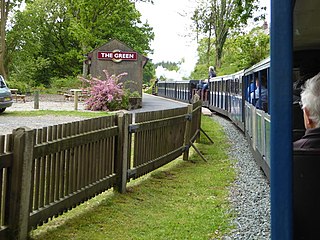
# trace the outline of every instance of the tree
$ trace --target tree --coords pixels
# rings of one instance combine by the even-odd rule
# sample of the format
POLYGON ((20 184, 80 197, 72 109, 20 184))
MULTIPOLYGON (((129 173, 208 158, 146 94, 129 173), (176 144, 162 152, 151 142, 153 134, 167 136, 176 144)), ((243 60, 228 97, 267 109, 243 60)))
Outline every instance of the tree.
POLYGON ((214 65, 210 63, 210 59, 211 45, 212 39, 214 39, 213 43, 215 51, 215 64, 216 68, 220 68, 222 63, 221 62, 223 48, 230 30, 238 27, 242 24, 245 24, 250 17, 252 17, 253 12, 257 7, 257 0, 200 0, 198 6, 195 10, 192 19, 196 28, 197 35, 199 34, 200 28, 202 33, 206 35, 207 41, 207 65, 214 65))
POLYGON ((27 4, 25 9, 16 13, 13 23, 13 27, 8 34, 8 43, 11 47, 8 53, 8 61, 10 73, 10 78, 19 81, 27 81, 32 86, 42 84, 48 86, 52 77, 63 77, 71 75, 75 75, 79 73, 81 68, 81 61, 83 58, 80 54, 78 41, 72 37, 68 29, 70 24, 67 10, 64 6, 64 0, 51 1, 39 0, 35 0, 27 4))
POLYGON ((6 0, 0 0, 0 20, 1 18, 0 27, 0 74, 3 75, 6 79, 7 75, 7 70, 5 66, 5 57, 7 49, 6 42, 6 30, 8 17, 9 13, 14 6, 18 5, 23 1, 19 1, 13 0, 14 1, 6 0))
POLYGON ((109 40, 115 38, 124 42, 137 51, 146 54, 150 51, 150 42, 154 36, 152 29, 147 23, 143 24, 140 20, 140 14, 135 8, 135 4, 129 0, 107 1, 94 0, 90 1, 82 0, 28 0, 25 11, 18 11, 14 18, 14 23, 13 27, 8 34, 8 39, 12 50, 8 56, 8 60, 11 73, 11 78, 18 81, 28 81, 36 85, 40 84, 49 85, 52 78, 62 78, 79 74, 82 69, 82 64, 85 54, 109 40))
POLYGON ((215 58, 213 57, 215 56, 214 51, 214 46, 212 46, 208 55, 208 47, 207 42, 208 42, 207 38, 202 38, 199 42, 197 50, 198 54, 198 60, 194 69, 191 73, 191 79, 206 79, 208 76, 208 69, 210 62, 214 62, 215 58), (208 61, 208 56, 210 59, 210 61, 208 61))
POLYGON ((249 33, 245 34, 239 34, 231 38, 228 44, 228 50, 232 49, 232 53, 227 55, 226 53, 224 57, 228 62, 227 58, 231 57, 230 54, 234 59, 234 63, 235 61, 239 71, 241 69, 247 68, 255 64, 269 56, 270 52, 269 35, 265 33, 262 28, 253 28, 249 33))
MULTIPOLYGON (((258 27, 253 29, 248 33, 235 33, 229 36, 225 43, 224 48, 222 59, 223 60, 221 66, 218 70, 219 75, 229 74, 251 66, 255 64, 269 56, 270 47, 269 42, 269 37, 268 33, 265 33, 264 28, 258 27)), ((198 49, 198 54, 199 58, 194 70, 191 74, 191 79, 202 79, 206 77, 208 71, 206 59, 207 49, 206 39, 205 38, 200 41, 198 49)), ((215 50, 214 45, 209 55, 214 56, 215 50)))
POLYGON ((162 62, 155 64, 155 68, 158 68, 156 67, 161 66, 169 71, 178 71, 180 67, 181 63, 182 62, 175 63, 177 62, 171 62, 167 61, 167 62, 162 61, 162 62))
POLYGON ((146 83, 144 84, 150 83, 151 80, 154 79, 156 74, 155 69, 155 65, 150 61, 148 61, 144 68, 143 73, 143 83, 146 83))

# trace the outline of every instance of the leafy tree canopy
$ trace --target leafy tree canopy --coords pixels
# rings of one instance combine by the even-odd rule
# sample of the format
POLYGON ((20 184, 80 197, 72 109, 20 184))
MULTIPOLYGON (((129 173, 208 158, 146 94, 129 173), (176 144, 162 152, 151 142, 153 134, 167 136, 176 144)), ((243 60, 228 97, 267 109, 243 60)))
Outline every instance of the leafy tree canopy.
POLYGON ((156 67, 161 66, 166 69, 170 71, 177 71, 181 68, 180 67, 181 62, 175 63, 177 62, 173 62, 167 61, 166 62, 162 61, 162 62, 155 64, 155 68, 158 68, 156 67))
POLYGON ((147 23, 142 23, 140 19, 141 15, 135 8, 135 1, 125 0, 109 1, 93 0, 89 1, 85 0, 30 0, 26 2, 26 8, 22 11, 17 11, 13 19, 13 27, 8 33, 7 40, 11 50, 8 52, 7 59, 11 81, 29 81, 30 85, 36 85, 40 84, 49 85, 52 78, 74 76, 78 74, 82 71, 82 63, 84 59, 84 54, 112 39, 118 39, 142 54, 146 54, 151 51, 150 43, 154 36, 152 29, 147 23))
POLYGON ((221 61, 223 54, 223 49, 228 36, 231 30, 238 29, 246 24, 248 19, 252 18, 254 13, 258 8, 258 0, 199 0, 198 5, 194 11, 192 18, 194 25, 194 30, 196 34, 198 42, 200 42, 201 37, 205 36, 206 40, 206 60, 207 66, 213 65, 217 68, 220 68, 222 63, 221 61), (215 62, 211 62, 210 55, 212 51, 212 46, 215 50, 214 55, 215 62))
MULTIPOLYGON (((254 28, 248 33, 235 33, 226 41, 222 58, 222 63, 221 68, 217 69, 217 74, 219 75, 230 74, 246 68, 251 66, 255 64, 269 56, 270 48, 269 39, 269 35, 261 28, 254 28)), ((200 42, 198 49, 198 54, 199 58, 194 70, 191 74, 191 79, 202 79, 207 77, 208 71, 208 66, 206 62, 206 53, 207 39, 203 38, 200 42)), ((213 45, 210 55, 212 57, 211 61, 214 61, 214 54, 215 50, 213 45)))

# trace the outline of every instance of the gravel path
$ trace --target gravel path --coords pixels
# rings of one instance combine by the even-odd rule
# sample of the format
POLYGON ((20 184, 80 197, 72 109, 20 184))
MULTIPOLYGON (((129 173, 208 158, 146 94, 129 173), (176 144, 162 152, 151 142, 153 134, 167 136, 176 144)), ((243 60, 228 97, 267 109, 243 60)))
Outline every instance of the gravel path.
POLYGON ((231 147, 229 153, 230 159, 235 159, 234 166, 238 174, 236 180, 230 189, 230 199, 233 208, 232 210, 236 216, 233 223, 237 227, 230 235, 223 238, 224 240, 243 239, 247 240, 256 239, 262 240, 271 238, 270 225, 271 214, 270 213, 270 188, 269 183, 255 162, 253 156, 250 151, 249 146, 243 134, 229 121, 218 116, 212 115, 213 120, 217 121, 223 128, 231 143, 231 147))
MULTIPOLYGON (((16 102, 15 100, 11 107, 7 108, 5 112, 0 115, 0 135, 3 135, 12 133, 12 130, 20 127, 41 128, 47 126, 81 120, 86 118, 82 117, 70 116, 52 116, 54 115, 46 116, 30 116, 26 117, 22 116, 19 117, 7 115, 6 113, 14 111, 36 111, 34 108, 34 102, 32 96, 26 96, 26 102, 24 103, 20 101, 16 102)), ((63 95, 43 94, 45 95, 40 95, 39 102, 39 110, 74 110, 74 102, 65 100, 63 95)), ((85 111, 83 102, 78 102, 78 111, 85 111)))
MULTIPOLYGON (((67 101, 69 100, 65 100, 64 95, 52 94, 41 94, 39 97, 39 109, 42 110, 74 110, 74 102, 73 100, 67 101)), ((20 99, 17 103, 14 99, 14 102, 12 106, 6 109, 6 112, 15 111, 28 110, 29 111, 35 110, 34 107, 34 97, 32 96, 26 96, 26 101, 24 104, 20 99)), ((79 100, 78 105, 78 110, 84 110, 84 102, 79 100)))
MULTIPOLYGON (((20 101, 16 102, 10 107, 6 109, 4 113, 0 115, 0 135, 11 133, 13 129, 20 127, 25 126, 32 128, 41 128, 45 126, 55 125, 56 124, 70 122, 85 119, 84 117, 56 116, 40 116, 18 117, 11 117, 7 113, 14 111, 36 111, 34 108, 34 101, 33 96, 26 96, 26 102, 24 103, 20 101)), ((131 110, 130 109, 130 113, 134 113, 148 111, 152 111, 170 109, 184 107, 188 104, 168 99, 161 98, 147 94, 143 94, 142 108, 131 110)), ((73 100, 69 101, 65 100, 64 95, 41 94, 39 101, 39 110, 67 110, 72 111, 76 108, 73 100)), ((80 101, 78 103, 78 111, 86 111, 84 102, 80 101)))

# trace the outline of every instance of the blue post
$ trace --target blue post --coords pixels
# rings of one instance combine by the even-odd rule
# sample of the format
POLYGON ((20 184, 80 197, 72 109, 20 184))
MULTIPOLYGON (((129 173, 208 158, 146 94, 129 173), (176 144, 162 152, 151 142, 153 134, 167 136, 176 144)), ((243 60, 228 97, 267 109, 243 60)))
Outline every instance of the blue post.
POLYGON ((292 159, 292 8, 292 0, 271 0, 271 77, 270 86, 271 134, 271 237, 275 240, 287 240, 292 239, 292 159))

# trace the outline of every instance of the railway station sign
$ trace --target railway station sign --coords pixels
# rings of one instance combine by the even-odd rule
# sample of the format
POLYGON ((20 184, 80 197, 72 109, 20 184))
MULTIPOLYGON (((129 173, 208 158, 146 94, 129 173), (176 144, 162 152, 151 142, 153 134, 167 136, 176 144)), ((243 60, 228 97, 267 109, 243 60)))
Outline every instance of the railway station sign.
POLYGON ((85 75, 92 75, 90 76, 103 79, 105 76, 104 70, 106 70, 109 75, 118 75, 123 73, 127 73, 127 75, 122 77, 120 81, 126 89, 128 89, 132 92, 138 91, 142 96, 143 69, 147 62, 148 58, 132 49, 124 43, 118 40, 114 39, 93 50, 86 55, 87 58, 84 60, 83 73, 85 75))
POLYGON ((137 54, 136 52, 132 52, 122 51, 117 49, 113 51, 98 51, 98 59, 101 60, 112 60, 113 62, 130 61, 136 61, 137 59, 137 54))

